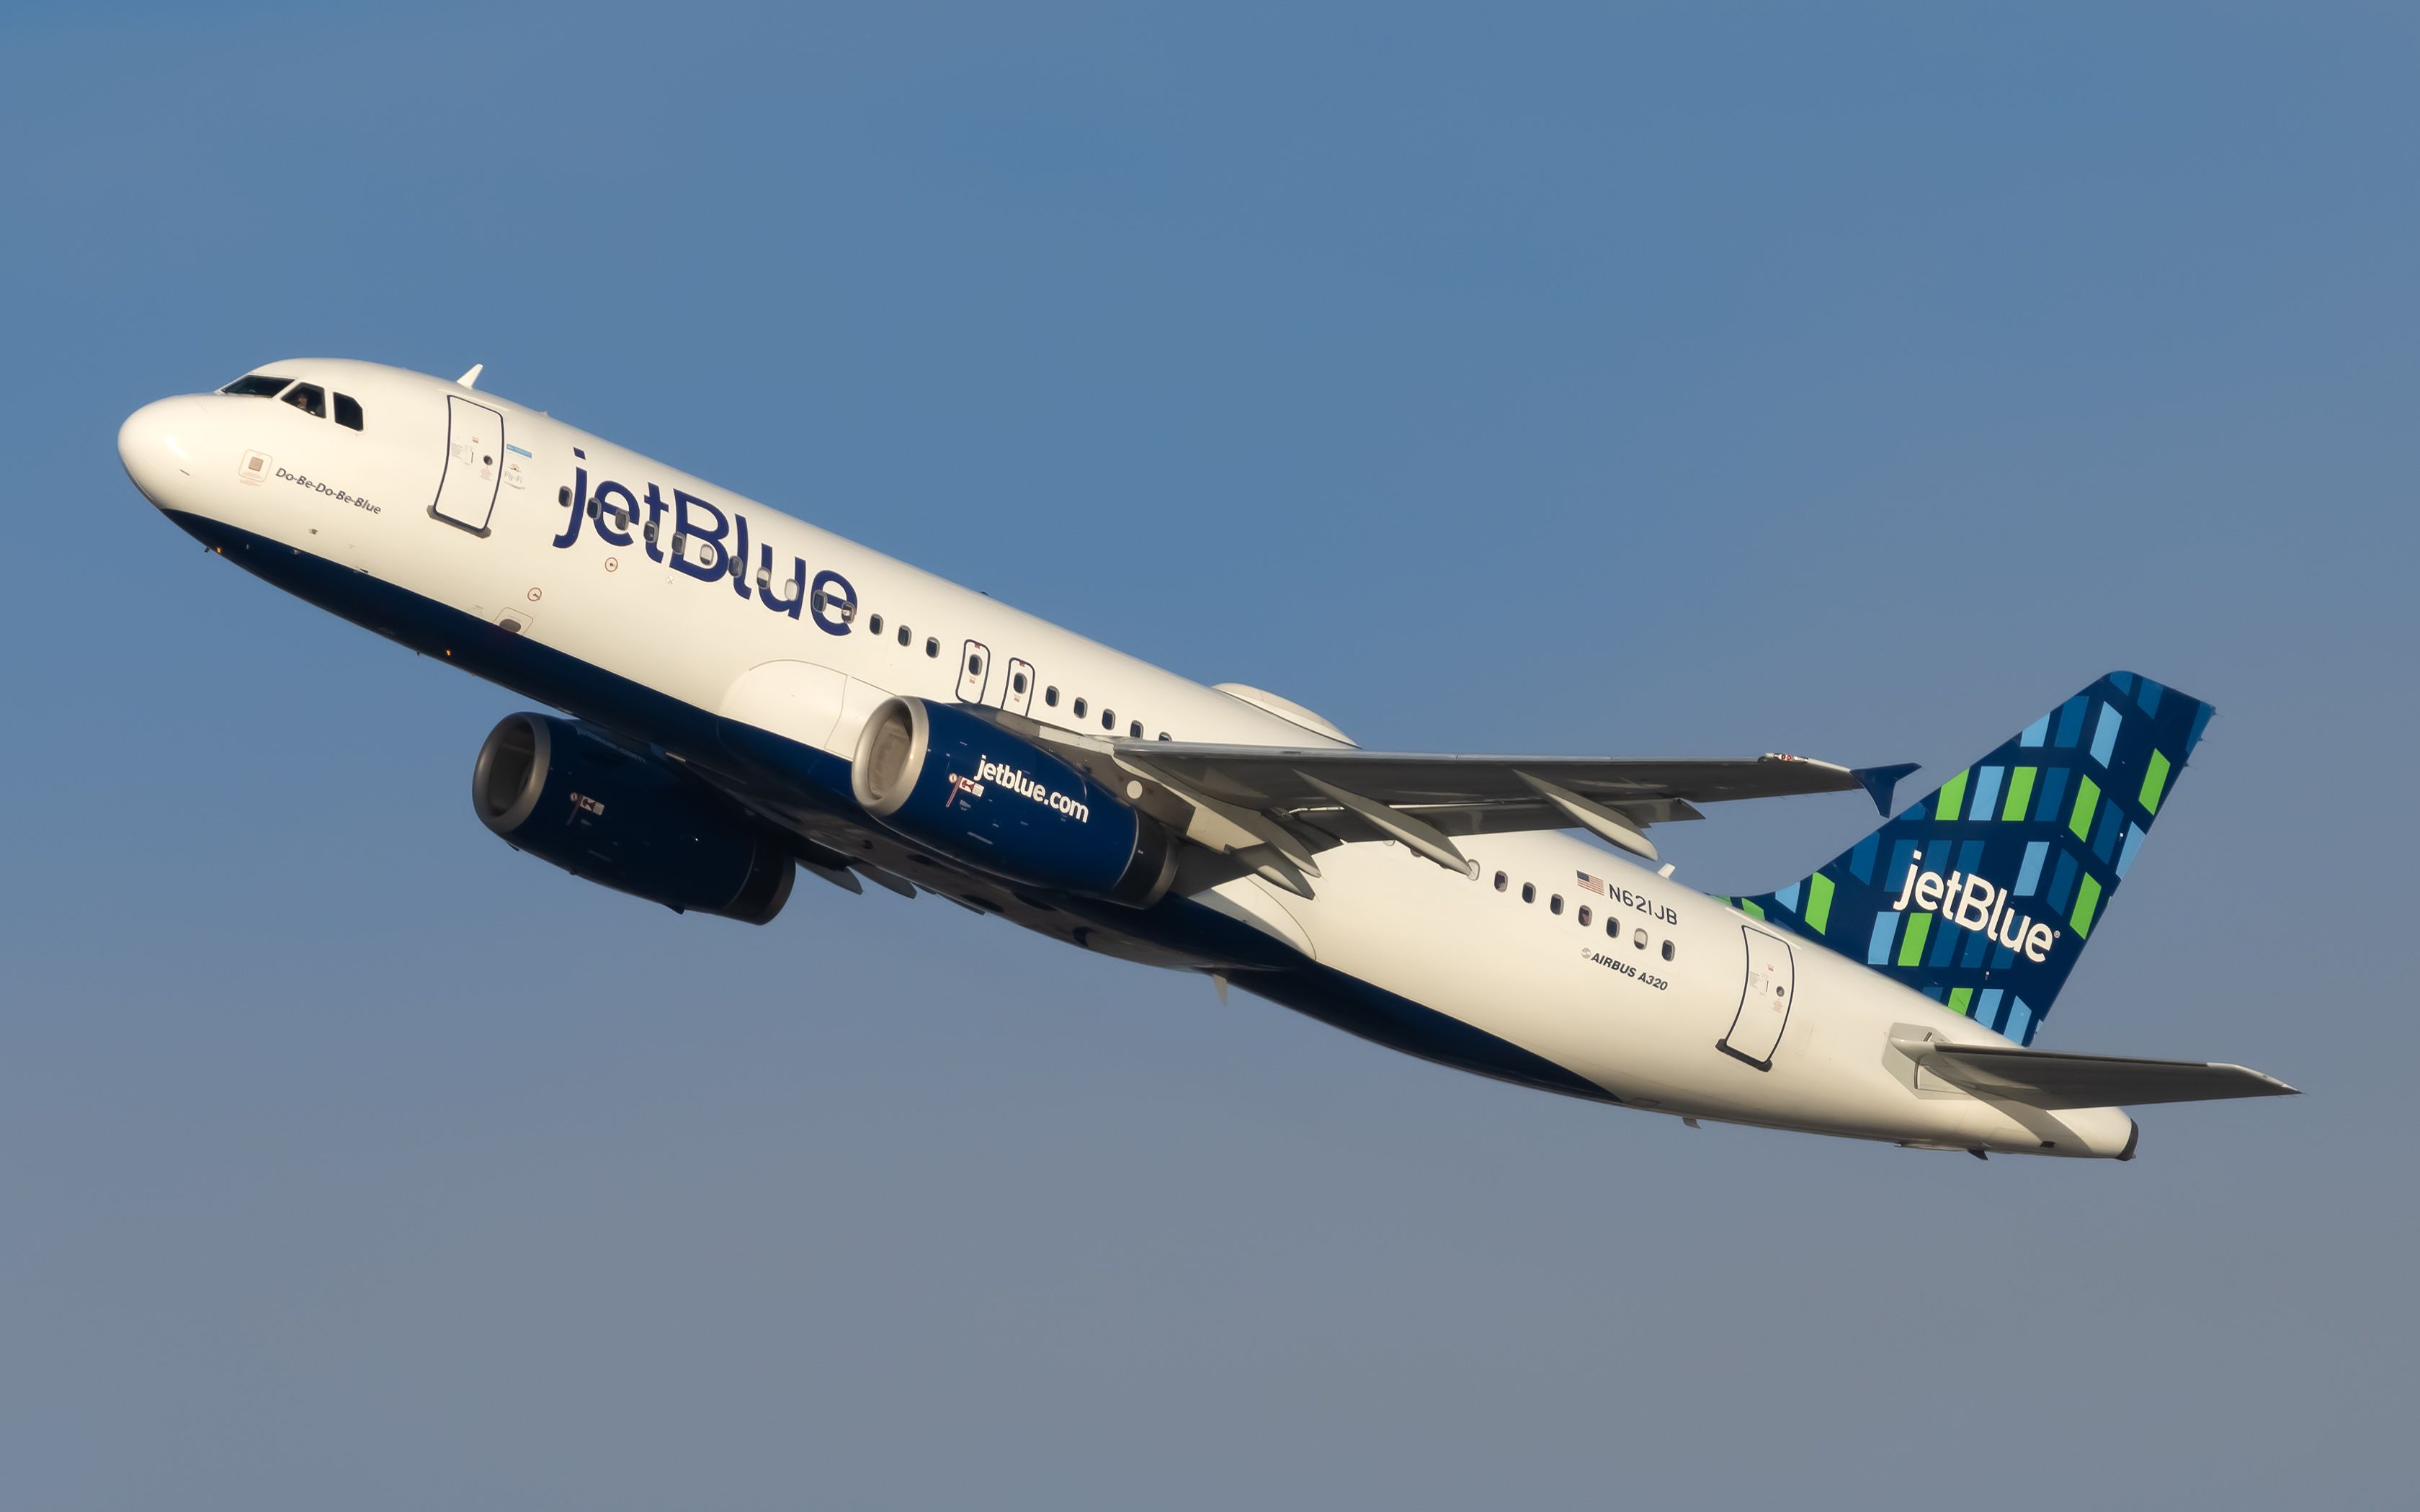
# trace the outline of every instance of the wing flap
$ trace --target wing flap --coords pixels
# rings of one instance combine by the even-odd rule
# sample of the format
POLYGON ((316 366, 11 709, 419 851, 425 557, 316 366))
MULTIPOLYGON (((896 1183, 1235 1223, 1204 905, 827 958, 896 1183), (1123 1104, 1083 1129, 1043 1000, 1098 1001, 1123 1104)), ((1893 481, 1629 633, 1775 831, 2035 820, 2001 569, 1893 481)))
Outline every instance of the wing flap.
POLYGON ((2129 1105, 2296 1094, 2299 1090, 2281 1080, 2240 1065, 2050 1052, 2009 1046, 1958 1045, 1894 1040, 1894 1044, 1944 1080, 1977 1094, 2007 1099, 2047 1110, 2129 1105))

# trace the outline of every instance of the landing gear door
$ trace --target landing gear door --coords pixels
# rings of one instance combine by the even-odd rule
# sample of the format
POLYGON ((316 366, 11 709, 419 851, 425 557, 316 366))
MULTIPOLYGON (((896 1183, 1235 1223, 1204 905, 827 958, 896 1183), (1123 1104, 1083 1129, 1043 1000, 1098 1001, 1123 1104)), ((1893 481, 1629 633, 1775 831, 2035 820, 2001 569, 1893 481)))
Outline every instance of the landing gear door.
POLYGON ((1007 664, 1007 681, 1001 707, 1008 712, 1020 715, 1029 715, 1032 697, 1034 675, 1032 664, 1018 658, 1012 658, 1007 664))
POLYGON ((1742 926, 1746 954, 1742 999, 1731 1026, 1716 1048, 1761 1070, 1769 1070, 1788 1019, 1794 992, 1793 961, 1790 946, 1784 940, 1752 927, 1742 926))
POLYGON ((459 395, 449 394, 445 464, 436 501, 430 507, 431 516, 482 536, 487 536, 502 474, 504 450, 504 423, 500 412, 459 395))
POLYGON ((969 703, 983 703, 990 674, 990 652, 980 642, 969 639, 964 645, 957 696, 959 702, 969 703))

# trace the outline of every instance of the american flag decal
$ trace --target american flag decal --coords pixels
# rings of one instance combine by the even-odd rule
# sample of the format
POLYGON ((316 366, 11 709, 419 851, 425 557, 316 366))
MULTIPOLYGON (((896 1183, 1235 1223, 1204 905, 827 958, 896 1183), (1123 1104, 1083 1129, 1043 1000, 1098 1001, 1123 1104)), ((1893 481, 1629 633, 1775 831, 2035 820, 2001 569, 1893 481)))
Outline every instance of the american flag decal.
POLYGON ((1606 884, 1602 879, 1584 872, 1577 872, 1576 876, 1577 887, 1601 896, 1606 896, 1606 884))

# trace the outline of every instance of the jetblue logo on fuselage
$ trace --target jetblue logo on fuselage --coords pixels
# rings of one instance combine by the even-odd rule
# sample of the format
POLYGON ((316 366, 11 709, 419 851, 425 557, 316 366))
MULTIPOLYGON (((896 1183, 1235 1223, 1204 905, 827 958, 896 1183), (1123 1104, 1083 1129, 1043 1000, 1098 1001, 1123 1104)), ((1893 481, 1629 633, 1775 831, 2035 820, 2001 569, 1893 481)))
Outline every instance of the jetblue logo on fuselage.
POLYGON ((1948 876, 1920 869, 1923 852, 1915 853, 1893 910, 1934 912, 1958 928, 1980 934, 2033 962, 2043 963, 2060 933, 2026 915, 2021 918, 2010 906, 2009 892, 1978 876, 1952 872, 1948 876))
POLYGON ((970 790, 970 796, 980 795, 985 785, 995 784, 1082 823, 1089 823, 1089 806, 1079 799, 1056 792, 1041 781, 1012 766, 984 757, 980 759, 974 779, 961 779, 954 775, 951 779, 954 797, 957 792, 970 790))
POLYGON ((560 550, 573 547, 593 511, 597 538, 614 548, 642 547, 648 558, 704 583, 726 581, 740 599, 754 598, 768 609, 798 620, 803 609, 819 629, 833 636, 848 635, 858 609, 855 589, 838 572, 823 570, 810 578, 804 559, 790 556, 786 572, 778 571, 772 543, 759 542, 753 585, 749 571, 752 540, 746 517, 677 488, 668 503, 657 484, 645 484, 643 497, 622 483, 601 479, 591 485, 586 467, 577 468, 568 521, 550 544, 560 550))

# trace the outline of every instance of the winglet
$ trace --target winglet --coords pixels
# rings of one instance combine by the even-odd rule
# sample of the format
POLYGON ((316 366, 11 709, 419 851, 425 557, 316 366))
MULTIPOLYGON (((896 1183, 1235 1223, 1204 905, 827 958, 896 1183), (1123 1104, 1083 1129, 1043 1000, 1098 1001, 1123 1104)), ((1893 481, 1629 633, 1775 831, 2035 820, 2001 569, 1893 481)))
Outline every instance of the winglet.
POLYGON ((1874 767, 1853 768, 1851 774, 1873 799, 1880 813, 1886 818, 1890 816, 1892 795, 1898 782, 1919 768, 1919 764, 1900 764, 1874 767))
POLYGON ((475 384, 484 367, 484 363, 474 364, 456 380, 458 385, 466 389, 475 389, 475 384))

